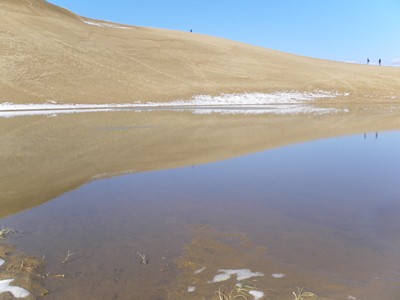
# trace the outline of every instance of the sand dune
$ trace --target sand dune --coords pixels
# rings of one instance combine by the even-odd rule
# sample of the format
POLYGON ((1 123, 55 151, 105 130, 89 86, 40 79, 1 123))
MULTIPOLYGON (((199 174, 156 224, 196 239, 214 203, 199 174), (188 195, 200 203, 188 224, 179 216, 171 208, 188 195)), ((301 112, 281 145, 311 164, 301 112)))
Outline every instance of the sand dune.
POLYGON ((366 66, 320 60, 292 55, 223 39, 192 33, 123 25, 84 18, 42 0, 0 0, 0 7, 0 102, 27 103, 41 103, 49 100, 72 103, 123 103, 135 101, 170 101, 178 99, 188 99, 197 94, 218 95, 222 93, 265 92, 294 90, 299 91, 312 91, 316 89, 351 93, 357 99, 372 95, 376 98, 392 96, 399 100, 400 68, 366 66))

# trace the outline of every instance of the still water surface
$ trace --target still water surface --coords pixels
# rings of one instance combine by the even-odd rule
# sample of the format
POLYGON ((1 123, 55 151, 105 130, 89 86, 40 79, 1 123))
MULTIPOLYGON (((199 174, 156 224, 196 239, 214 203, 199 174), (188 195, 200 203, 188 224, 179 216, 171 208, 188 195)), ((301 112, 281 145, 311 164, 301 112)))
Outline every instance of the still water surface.
MULTIPOLYGON (((2 220, 2 224, 25 231, 24 235, 12 238, 19 248, 38 257, 45 255, 48 272, 66 274, 66 279, 48 280, 47 287, 51 292, 46 299, 204 299, 217 299, 215 293, 221 283, 208 283, 220 268, 248 268, 266 275, 250 282, 264 291, 266 299, 292 299, 297 286, 305 287, 323 299, 400 299, 400 132, 387 132, 329 139, 294 145, 215 163, 162 171, 126 175, 94 181, 36 208, 2 220), (60 264, 68 250, 76 253, 67 264, 60 264), (137 252, 146 254, 150 264, 143 265, 137 252), (192 271, 206 266, 204 273, 195 276, 192 271), (277 279, 270 276, 276 273, 286 274, 284 278, 277 279), (186 287, 195 285, 196 291, 189 293, 186 287)), ((235 279, 222 283, 227 286, 236 284, 235 279)))

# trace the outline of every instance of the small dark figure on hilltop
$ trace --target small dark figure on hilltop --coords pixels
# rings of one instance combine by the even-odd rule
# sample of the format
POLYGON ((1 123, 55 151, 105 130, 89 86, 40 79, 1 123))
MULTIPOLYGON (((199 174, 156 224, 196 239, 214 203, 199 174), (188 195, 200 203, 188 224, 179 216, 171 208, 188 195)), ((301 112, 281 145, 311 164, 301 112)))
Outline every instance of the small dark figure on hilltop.
POLYGON ((367 64, 371 63, 370 62, 369 58, 367 58, 367 64))
POLYGON ((381 66, 381 59, 379 59, 379 66, 381 66))

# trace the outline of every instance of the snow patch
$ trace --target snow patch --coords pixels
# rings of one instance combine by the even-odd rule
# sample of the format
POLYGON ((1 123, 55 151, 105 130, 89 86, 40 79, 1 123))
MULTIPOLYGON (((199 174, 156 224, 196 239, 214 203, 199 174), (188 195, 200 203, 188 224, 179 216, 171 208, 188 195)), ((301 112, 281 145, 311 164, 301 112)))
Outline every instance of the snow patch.
POLYGON ((94 26, 110 28, 127 29, 134 29, 131 27, 121 26, 114 23, 110 23, 102 21, 85 20, 81 20, 85 23, 94 26))
POLYGON ((26 104, 0 103, 0 117, 7 118, 19 116, 48 115, 53 115, 71 113, 75 113, 122 110, 132 110, 136 111, 145 110, 170 109, 175 111, 184 110, 188 110, 196 114, 209 114, 213 113, 224 114, 276 114, 280 115, 285 114, 329 114, 347 111, 333 108, 324 108, 313 105, 313 100, 325 98, 334 98, 340 96, 348 96, 348 93, 342 94, 335 92, 320 91, 310 92, 300 92, 292 91, 290 92, 260 93, 224 94, 218 96, 198 95, 187 101, 180 100, 169 102, 139 102, 120 104, 69 104, 57 103, 53 101, 41 104, 26 104))
POLYGON ((0 117, 7 118, 9 118, 21 116, 36 116, 43 115, 56 116, 59 114, 63 114, 82 113, 97 112, 102 111, 106 111, 108 112, 116 110, 114 109, 79 109, 75 110, 62 110, 64 111, 56 110, 46 110, 24 111, 2 112, 0 110, 0 117))
POLYGON ((0 103, 0 117, 7 118, 22 116, 49 115, 67 114, 76 113, 98 112, 101 111, 114 111, 114 110, 132 107, 132 104, 60 104, 52 102, 41 104, 15 104, 6 102, 4 103, 0 103))
POLYGON ((205 108, 195 109, 189 110, 194 114, 202 115, 211 114, 234 115, 259 115, 263 114, 286 115, 311 114, 321 115, 326 114, 333 114, 343 112, 348 112, 348 109, 325 108, 315 107, 307 105, 299 105, 295 106, 289 105, 279 105, 275 106, 263 107, 249 109, 243 108, 238 109, 226 108, 220 108, 216 109, 212 108, 205 108))
POLYGON ((4 260, 0 258, 0 267, 5 264, 5 260, 4 260))
POLYGON ((207 282, 210 283, 215 283, 225 281, 230 279, 232 275, 236 275, 238 281, 249 279, 253 277, 265 276, 264 275, 264 273, 260 272, 251 272, 251 270, 247 269, 219 269, 218 271, 220 274, 215 275, 213 279, 213 280, 207 282))
POLYGON ((9 292, 16 298, 24 298, 29 296, 30 294, 30 292, 20 287, 16 286, 10 286, 10 282, 11 283, 15 280, 13 279, 6 279, 4 280, 0 280, 0 294, 2 293, 9 292))
POLYGON ((286 275, 281 273, 276 273, 272 274, 272 277, 276 279, 282 279, 286 277, 286 275))
POLYGON ((322 91, 318 90, 314 92, 298 92, 298 91, 267 93, 253 93, 231 94, 223 94, 219 96, 199 95, 194 96, 192 100, 186 101, 178 101, 172 102, 176 105, 198 105, 202 106, 207 105, 256 105, 279 104, 297 104, 317 99, 328 98, 335 98, 339 96, 343 96, 346 94, 341 94, 337 92, 322 91))
POLYGON ((53 101, 48 103, 36 104, 15 104, 7 102, 0 103, 0 111, 16 111, 31 110, 29 111, 38 110, 60 110, 83 109, 99 109, 118 108, 122 108, 131 107, 132 104, 78 104, 70 104, 58 103, 53 101))
POLYGON ((248 293, 254 297, 254 300, 258 300, 263 298, 264 296, 264 292, 255 290, 250 290, 248 293))
POLYGON ((194 274, 197 274, 195 275, 202 273, 206 268, 207 267, 203 267, 199 269, 194 272, 194 274))
POLYGON ((189 286, 187 291, 189 292, 187 293, 191 293, 195 291, 196 289, 197 288, 193 286, 189 286))

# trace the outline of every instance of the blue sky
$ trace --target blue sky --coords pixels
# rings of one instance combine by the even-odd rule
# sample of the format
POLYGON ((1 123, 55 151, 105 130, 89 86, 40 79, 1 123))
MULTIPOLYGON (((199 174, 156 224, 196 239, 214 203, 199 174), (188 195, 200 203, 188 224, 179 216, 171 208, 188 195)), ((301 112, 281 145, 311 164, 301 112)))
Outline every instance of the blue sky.
POLYGON ((129 1, 89 0, 85 1, 67 0, 51 0, 50 2, 67 8, 80 15, 127 24, 188 31, 226 38, 264 47, 307 56, 341 61, 365 63, 368 56, 373 64, 381 58, 384 65, 400 65, 400 0, 394 0, 229 0, 159 0, 129 1))

